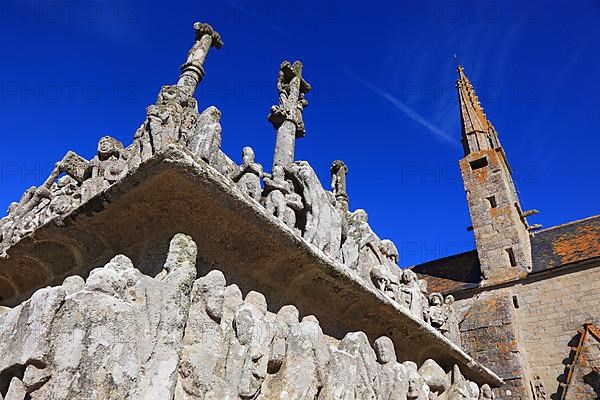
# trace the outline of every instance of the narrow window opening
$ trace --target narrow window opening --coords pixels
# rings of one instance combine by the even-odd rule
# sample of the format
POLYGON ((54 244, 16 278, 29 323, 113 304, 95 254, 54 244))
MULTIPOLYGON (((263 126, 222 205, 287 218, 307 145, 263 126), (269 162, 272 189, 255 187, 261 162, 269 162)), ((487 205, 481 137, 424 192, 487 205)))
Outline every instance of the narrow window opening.
POLYGON ((470 164, 472 170, 475 170, 480 169, 485 167, 488 165, 488 161, 486 157, 484 157, 479 159, 471 161, 469 164, 470 164))
POLYGON ((487 199, 490 204, 491 208, 496 208, 497 206, 497 204, 495 196, 489 196, 491 197, 487 197, 487 199))
POLYGON ((514 252, 512 248, 507 248, 506 251, 508 255, 510 263, 510 264, 512 267, 516 267, 517 265, 517 264, 514 252))
POLYGON ((514 307, 517 309, 520 307, 519 302, 518 296, 514 294, 512 298, 514 307))

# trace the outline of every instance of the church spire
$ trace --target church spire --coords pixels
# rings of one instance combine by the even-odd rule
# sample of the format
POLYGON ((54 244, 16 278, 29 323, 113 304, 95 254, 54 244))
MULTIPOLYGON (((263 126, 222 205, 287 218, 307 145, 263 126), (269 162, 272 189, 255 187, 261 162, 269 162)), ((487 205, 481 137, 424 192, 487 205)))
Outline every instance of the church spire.
POLYGON ((457 70, 460 78, 457 81, 457 85, 460 108, 462 135, 462 142, 466 155, 473 152, 500 147, 496 130, 488 119, 481 104, 472 84, 466 75, 462 65, 458 65, 457 70))
POLYGON ((471 83, 464 71, 463 67, 458 65, 459 78, 457 82, 461 121, 462 139, 465 155, 459 163, 466 193, 482 276, 482 285, 499 284, 526 276, 532 269, 531 247, 529 233, 530 227, 525 217, 534 212, 522 212, 511 170, 495 129, 487 117, 471 83))

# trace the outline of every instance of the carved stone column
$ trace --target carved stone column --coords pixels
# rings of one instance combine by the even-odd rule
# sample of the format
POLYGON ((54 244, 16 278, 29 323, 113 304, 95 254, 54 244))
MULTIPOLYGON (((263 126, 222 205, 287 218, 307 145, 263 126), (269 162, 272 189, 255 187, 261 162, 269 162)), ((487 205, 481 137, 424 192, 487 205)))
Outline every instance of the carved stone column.
POLYGON ((297 60, 293 65, 288 61, 284 61, 281 65, 277 85, 280 99, 280 104, 272 107, 268 118, 277 131, 277 136, 274 156, 273 161, 273 166, 277 165, 284 166, 294 161, 295 143, 295 139, 305 136, 305 130, 302 113, 304 109, 308 104, 304 97, 311 89, 310 84, 303 79, 302 74, 303 64, 297 60))
POLYGON ((342 210, 347 212, 349 209, 349 198, 347 192, 347 179, 348 168, 344 162, 340 160, 337 160, 332 163, 330 171, 332 179, 332 190, 335 196, 336 200, 336 206, 342 210))
POLYGON ((196 89, 204 76, 204 70, 203 65, 206 59, 209 50, 212 47, 219 49, 223 46, 223 42, 219 34, 215 31, 211 25, 203 23, 197 22, 194 25, 196 36, 195 42, 188 54, 187 62, 181 68, 182 73, 178 79, 177 86, 186 94, 190 97, 194 95, 196 89))

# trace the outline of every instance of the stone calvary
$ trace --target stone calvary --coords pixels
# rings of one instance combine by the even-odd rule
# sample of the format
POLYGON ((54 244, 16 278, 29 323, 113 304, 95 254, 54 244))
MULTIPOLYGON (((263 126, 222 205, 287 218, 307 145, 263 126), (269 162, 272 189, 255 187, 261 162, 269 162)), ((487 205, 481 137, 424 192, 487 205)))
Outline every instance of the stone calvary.
MULTIPOLYGON (((487 119, 461 66, 458 85, 466 157, 461 164, 478 252, 461 257, 453 271, 430 264, 401 269, 396 244, 375 234, 364 209, 351 210, 346 165, 341 159, 331 162, 331 189, 326 189, 309 162, 295 159, 295 142, 307 133, 303 114, 311 88, 300 61, 281 63, 276 84, 279 97, 267 116, 277 135, 270 173, 258 160, 252 147, 244 147, 240 165, 222 151, 221 111, 213 105, 201 111, 194 96, 204 76, 204 64, 210 49, 224 46, 221 37, 209 24, 195 23, 195 39, 176 84, 164 86, 128 146, 109 136, 99 139, 97 154, 90 160, 68 151, 43 184, 28 189, 0 223, 0 400, 51 399, 126 399, 435 400, 544 399, 546 390, 535 364, 529 364, 518 327, 518 299, 510 285, 529 279, 537 272, 534 234, 540 227, 526 223, 533 211, 522 211, 498 135, 487 119), (460 269, 475 267, 478 281, 468 287, 455 284, 472 278, 460 276, 460 269), (501 347, 510 339, 515 347, 501 347)), ((574 385, 592 386, 600 364, 596 362, 582 367, 570 366, 559 392, 568 399, 574 385)), ((592 361, 597 330, 588 322, 580 347, 592 361)), ((587 241, 598 246, 598 220, 587 221, 587 241)), ((592 244, 585 260, 600 256, 592 244)))

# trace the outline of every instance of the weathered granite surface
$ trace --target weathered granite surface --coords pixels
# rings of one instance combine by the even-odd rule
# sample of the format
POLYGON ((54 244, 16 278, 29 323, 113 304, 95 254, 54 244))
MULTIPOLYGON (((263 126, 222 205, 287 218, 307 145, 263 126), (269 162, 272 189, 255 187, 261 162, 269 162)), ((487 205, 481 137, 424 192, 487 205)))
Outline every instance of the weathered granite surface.
MULTIPOLYGON (((404 366, 408 387, 389 383, 384 398, 395 398, 406 389, 408 398, 427 398, 415 366, 436 355, 440 367, 452 372, 452 385, 442 387, 438 376, 430 379, 437 393, 468 393, 471 399, 480 395, 461 375, 480 383, 500 384, 498 377, 471 359, 458 346, 458 322, 452 309, 453 298, 428 293, 426 281, 420 280, 412 271, 399 269, 397 247, 389 240, 381 240, 371 228, 365 210, 350 212, 346 175, 349 169, 339 160, 332 163, 332 191, 323 187, 310 163, 294 159, 295 139, 305 135, 304 110, 310 86, 303 78, 303 64, 282 62, 278 78, 279 105, 272 108, 268 119, 278 131, 272 173, 265 171, 250 146, 243 149, 241 166, 221 152, 222 133, 220 110, 211 106, 200 113, 194 95, 204 75, 203 65, 210 48, 223 46, 220 36, 210 25, 195 23, 196 39, 176 84, 163 86, 129 147, 108 136, 100 139, 97 156, 89 160, 69 151, 41 187, 31 187, 0 222, 0 304, 16 305, 47 284, 57 284, 74 273, 87 278, 83 291, 98 291, 120 297, 120 278, 110 274, 131 273, 130 258, 145 275, 143 290, 159 292, 168 289, 152 286, 171 276, 169 268, 161 266, 169 237, 183 231, 200 244, 201 252, 185 254, 204 272, 219 269, 246 294, 246 301, 259 309, 247 308, 234 323, 235 339, 228 342, 236 355, 221 362, 234 374, 223 379, 236 385, 225 390, 219 382, 207 389, 215 398, 256 398, 263 381, 269 387, 257 352, 266 351, 265 343, 253 343, 248 329, 267 312, 255 290, 265 293, 272 312, 291 303, 304 315, 315 315, 328 338, 342 340, 349 331, 363 330, 374 345, 389 381, 402 370, 393 359, 398 356, 411 362, 404 366), (114 259, 103 269, 93 269, 109 261, 116 252, 130 257, 114 259), (244 376, 244 367, 252 372, 244 376)), ((280 383, 274 382, 274 394, 291 385, 287 398, 321 396, 319 386, 351 384, 344 368, 346 354, 335 354, 334 375, 303 375, 321 361, 300 360, 280 383)), ((143 398, 155 379, 159 387, 152 396, 169 391, 170 376, 150 377, 143 375, 173 370, 172 357, 166 357, 164 366, 131 366, 143 371, 131 385, 120 388, 143 398)), ((191 393, 213 379, 203 371, 200 376, 180 385, 178 390, 191 393)), ((153 330, 157 310, 144 309, 151 315, 134 316, 127 324, 145 324, 153 330)), ((32 391, 19 375, 11 377, 20 380, 6 393, 32 391)), ((72 277, 62 287, 77 294, 83 283, 72 277)), ((173 323, 167 354, 172 349, 182 318, 173 323)), ((323 353, 320 335, 313 338, 314 354, 323 353)), ((280 353, 266 368, 285 364, 280 353)), ((341 398, 336 388, 321 398, 341 398)), ((92 370, 84 372, 82 379, 92 379, 92 370)), ((167 266, 174 262, 170 251, 167 266)), ((298 354, 305 354, 304 341, 298 354)), ((172 310, 174 319, 181 310, 172 310)), ((60 379, 63 386, 69 378, 60 379)))
MULTIPOLYGON (((61 219, 47 224, 9 249, 9 258, 0 259, 0 273, 20 286, 13 300, 5 303, 14 305, 25 299, 39 286, 57 284, 73 273, 87 276, 91 266, 101 265, 109 261, 115 253, 125 253, 144 273, 154 276, 162 270, 162 258, 167 254, 166 242, 177 232, 184 232, 193 237, 202 250, 198 255, 197 269, 203 274, 215 268, 222 270, 231 282, 236 284, 245 292, 257 290, 265 294, 273 308, 292 303, 305 315, 316 315, 329 335, 340 338, 348 331, 362 330, 373 340, 382 335, 390 336, 394 341, 400 357, 422 362, 439 354, 445 354, 439 361, 445 368, 457 362, 468 379, 480 382, 499 382, 493 373, 476 363, 440 333, 398 303, 364 281, 359 275, 308 243, 281 221, 264 213, 264 209, 231 184, 230 180, 180 147, 172 146, 166 152, 150 160, 123 180, 61 219), (175 207, 187 212, 167 212, 175 207)), ((3 293, 9 292, 13 286, 3 286, 3 293)))
MULTIPOLYGON (((96 399, 376 399, 441 399, 450 400, 488 398, 479 396, 480 387, 465 379, 456 365, 446 371, 430 358, 419 369, 414 362, 397 360, 393 341, 385 336, 379 337, 372 346, 363 332, 347 332, 341 340, 325 335, 315 316, 302 316, 295 306, 287 305, 272 313, 263 294, 251 290, 244 296, 236 285, 228 285, 222 272, 215 270, 196 280, 197 246, 189 236, 178 234, 172 239, 163 269, 153 278, 140 272, 125 255, 116 256, 105 266, 93 270, 85 281, 79 276, 68 277, 61 286, 39 290, 28 300, 0 317, 0 395, 9 400, 96 399)), ((482 394, 489 388, 484 384, 482 394)))

